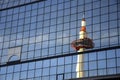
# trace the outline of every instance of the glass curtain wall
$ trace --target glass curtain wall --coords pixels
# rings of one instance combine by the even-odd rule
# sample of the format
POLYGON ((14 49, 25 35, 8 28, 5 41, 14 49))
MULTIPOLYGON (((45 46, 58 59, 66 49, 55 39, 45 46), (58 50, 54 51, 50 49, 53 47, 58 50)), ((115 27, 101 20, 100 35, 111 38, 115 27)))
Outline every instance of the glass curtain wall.
POLYGON ((107 75, 120 74, 120 63, 119 65, 120 57, 120 47, 119 49, 120 41, 120 8, 119 10, 120 4, 120 0, 85 0, 85 5, 83 0, 27 0, 1 0, 0 3, 0 80, 60 80, 65 79, 76 78, 76 73, 77 55, 78 53, 71 48, 71 41, 78 39, 79 35, 79 31, 81 26, 81 21, 83 13, 83 9, 85 6, 85 15, 87 26, 87 35, 92 39, 95 44, 95 48, 87 50, 84 54, 84 59, 82 63, 84 64, 84 68, 82 72, 84 72, 84 77, 96 76, 107 75))

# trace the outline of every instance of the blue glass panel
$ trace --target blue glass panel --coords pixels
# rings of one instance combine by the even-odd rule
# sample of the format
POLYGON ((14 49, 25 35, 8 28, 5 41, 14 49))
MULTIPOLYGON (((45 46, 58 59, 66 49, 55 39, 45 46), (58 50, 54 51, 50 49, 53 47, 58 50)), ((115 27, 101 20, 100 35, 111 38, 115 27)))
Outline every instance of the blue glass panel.
POLYGON ((98 61, 98 69, 102 68, 106 68, 106 60, 102 60, 98 61))

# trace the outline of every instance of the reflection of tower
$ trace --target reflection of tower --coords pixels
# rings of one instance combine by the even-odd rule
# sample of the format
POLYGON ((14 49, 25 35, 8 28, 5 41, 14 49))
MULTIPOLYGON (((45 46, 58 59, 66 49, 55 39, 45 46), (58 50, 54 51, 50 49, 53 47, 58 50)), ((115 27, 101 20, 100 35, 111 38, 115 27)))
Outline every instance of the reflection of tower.
MULTIPOLYGON (((78 40, 74 40, 71 44, 74 49, 78 51, 76 52, 82 52, 86 49, 93 48, 94 46, 94 44, 91 39, 87 37, 86 28, 86 22, 84 16, 81 22, 81 28, 79 34, 79 39, 78 40)), ((84 67, 83 64, 83 56, 84 58, 83 54, 78 54, 77 59, 76 71, 77 73, 76 77, 79 78, 84 76, 83 67, 84 67)))

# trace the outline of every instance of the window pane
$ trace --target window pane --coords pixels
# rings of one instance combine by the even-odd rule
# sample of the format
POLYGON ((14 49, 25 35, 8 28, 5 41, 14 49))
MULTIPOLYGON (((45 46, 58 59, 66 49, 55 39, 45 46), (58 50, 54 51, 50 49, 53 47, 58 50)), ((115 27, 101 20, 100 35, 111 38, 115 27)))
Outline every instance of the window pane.
POLYGON ((115 59, 108 59, 107 62, 107 67, 115 67, 116 66, 115 59))
POLYGON ((89 63, 89 70, 96 69, 97 69, 97 65, 96 61, 92 61, 90 62, 89 63))
POLYGON ((99 61, 98 62, 98 68, 106 68, 106 60, 101 60, 99 61))
POLYGON ((106 59, 106 55, 105 51, 102 51, 98 52, 98 59, 106 59))

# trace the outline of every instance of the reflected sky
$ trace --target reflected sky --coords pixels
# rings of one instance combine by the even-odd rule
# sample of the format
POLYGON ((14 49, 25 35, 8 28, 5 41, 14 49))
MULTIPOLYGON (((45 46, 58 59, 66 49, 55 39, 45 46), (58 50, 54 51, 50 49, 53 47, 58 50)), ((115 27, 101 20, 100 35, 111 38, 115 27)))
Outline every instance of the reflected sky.
MULTIPOLYGON (((49 6, 50 2, 49 4, 50 1, 45 1, 46 7, 43 7, 44 3, 36 3, 31 5, 23 6, 17 8, 1 11, 0 24, 0 30, 1 34, 0 39, 0 49, 2 49, 2 45, 4 45, 3 48, 13 47, 18 46, 25 45, 29 44, 34 45, 40 43, 42 45, 40 49, 51 47, 54 47, 54 50, 56 49, 57 50, 55 47, 56 46, 69 45, 67 46, 62 47, 63 49, 68 47, 72 41, 78 38, 79 34, 80 24, 82 16, 83 2, 77 4, 77 1, 67 1, 64 3, 60 2, 60 4, 59 5, 55 5, 49 6), (41 4, 41 6, 39 5, 37 4, 41 4), (79 14, 75 14, 78 13, 79 11, 79 14), (72 6, 71 7, 71 8, 68 7, 72 6), (78 7, 78 11, 77 9, 78 7)), ((92 8, 91 0, 85 3, 88 3, 85 6, 86 15, 85 15, 87 23, 87 31, 88 37, 92 38, 96 46, 95 47, 95 48, 99 48, 106 47, 114 45, 118 45, 118 37, 117 35, 119 34, 117 28, 117 15, 116 10, 117 12, 117 6, 110 2, 110 6, 109 10, 107 4, 105 7, 104 3, 105 5, 104 1, 96 1, 92 4, 96 4, 93 6, 94 10, 91 10, 92 8), (109 11, 111 12, 109 15, 107 11, 109 11), (100 5, 100 2, 104 4, 100 5), (103 8, 98 8, 101 6, 103 8), (108 16, 110 17, 108 20, 108 16), (103 14, 100 16, 98 15, 103 14)), ((56 4, 58 2, 53 2, 53 4, 56 4)), ((72 52, 74 52, 70 47, 68 48, 70 48, 72 52)), ((30 48, 33 48, 33 50, 35 46, 34 46, 30 48)), ((67 52, 65 51, 63 50, 63 52, 67 52)), ((116 4, 116 2, 113 3, 116 4)), ((30 45, 28 45, 29 48, 30 45)))
MULTIPOLYGON (((119 42, 120 37, 119 18, 118 0, 85 0, 85 5, 83 6, 84 2, 84 0, 49 0, 45 1, 17 7, 9 9, 3 10, 4 9, 9 7, 31 2, 35 0, 26 0, 28 1, 20 0, 14 1, 14 3, 10 0, 11 2, 10 3, 4 2, 8 0, 2 0, 2 3, 4 3, 0 5, 1 10, 0 11, 0 65, 6 63, 7 61, 8 53, 11 48, 22 47, 20 56, 21 55, 20 59, 14 56, 13 57, 12 56, 10 61, 14 61, 19 60, 24 61, 53 56, 73 53, 77 52, 73 50, 70 45, 72 41, 78 39, 82 16, 83 14, 83 7, 86 7, 85 8, 85 15, 87 26, 87 33, 88 37, 92 39, 95 44, 95 48, 91 49, 92 50, 106 48, 115 46, 119 46, 120 40, 119 42)), ((75 72, 77 57, 76 55, 74 56, 62 57, 40 61, 36 61, 32 63, 27 63, 15 65, 4 67, 0 67, 0 80, 20 80, 18 79, 25 80, 35 78, 39 80, 49 80, 49 79, 53 80, 57 78, 62 79, 64 77, 65 79, 74 78, 76 77, 76 70, 75 72), (57 77, 56 76, 57 73, 57 77)), ((89 76, 104 75, 120 73, 119 70, 120 65, 119 64, 119 49, 112 50, 98 51, 84 54, 84 58, 83 62, 84 66, 83 72, 84 70, 84 76, 87 77, 89 76)))

